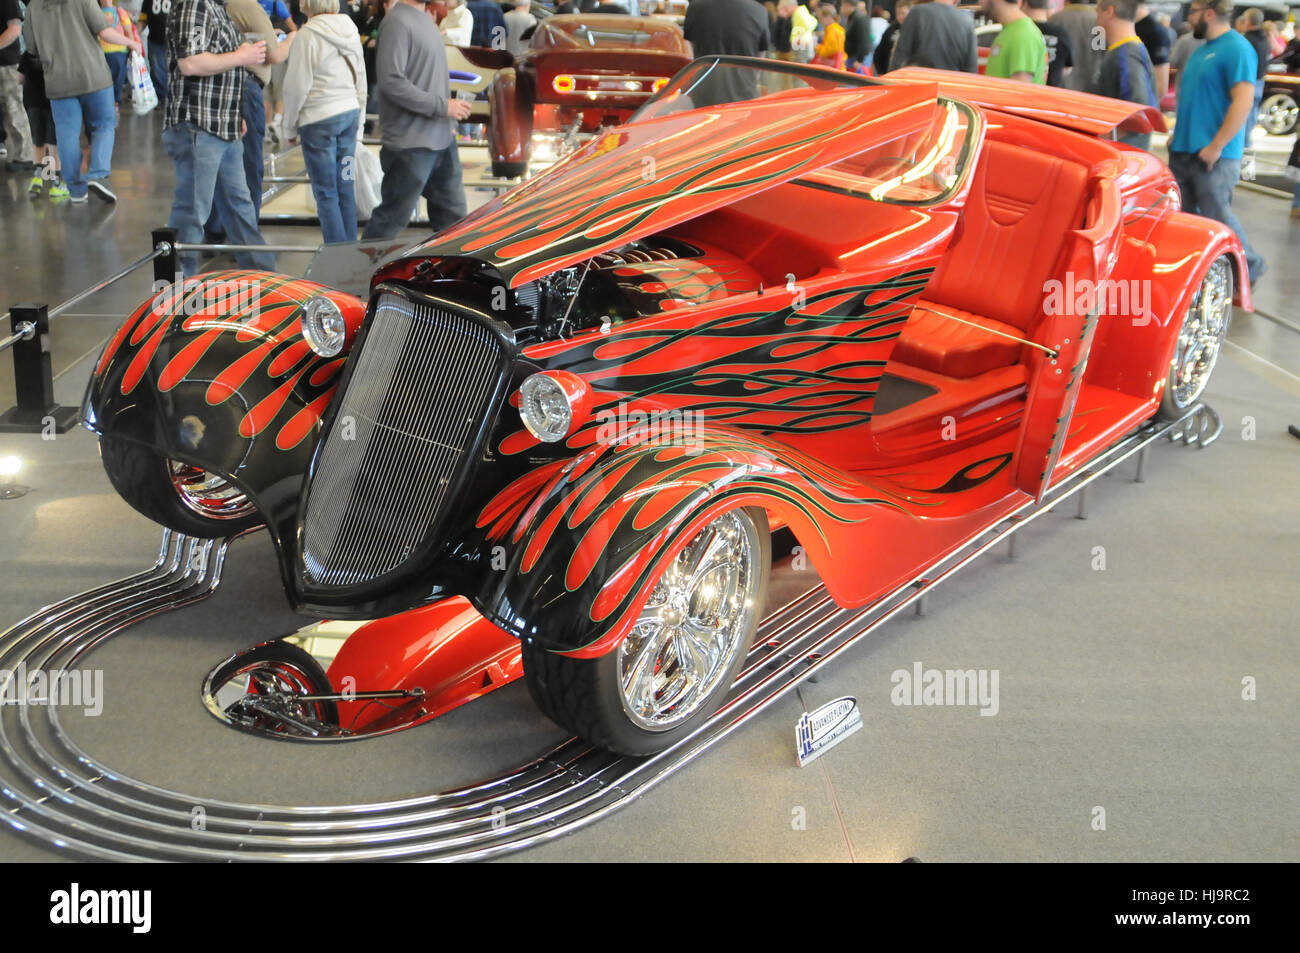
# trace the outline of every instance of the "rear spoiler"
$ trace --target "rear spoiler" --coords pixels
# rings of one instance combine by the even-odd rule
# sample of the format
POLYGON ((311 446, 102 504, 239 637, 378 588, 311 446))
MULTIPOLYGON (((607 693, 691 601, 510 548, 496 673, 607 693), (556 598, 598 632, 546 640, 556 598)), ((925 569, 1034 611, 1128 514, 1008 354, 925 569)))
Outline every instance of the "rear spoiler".
POLYGON ((1136 133, 1165 132, 1167 128, 1163 114, 1156 108, 1087 93, 1053 87, 1031 86, 1022 82, 979 75, 916 67, 908 67, 886 73, 882 80, 886 82, 937 83, 941 96, 965 101, 980 107, 1000 111, 1093 136, 1106 137, 1115 131, 1136 133))

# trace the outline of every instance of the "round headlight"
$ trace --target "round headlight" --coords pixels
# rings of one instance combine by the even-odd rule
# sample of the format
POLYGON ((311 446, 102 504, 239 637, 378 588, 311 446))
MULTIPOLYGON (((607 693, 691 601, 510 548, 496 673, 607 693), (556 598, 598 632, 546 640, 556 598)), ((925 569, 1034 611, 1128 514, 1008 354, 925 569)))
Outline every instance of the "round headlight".
POLYGON ((526 378, 520 387, 520 415, 525 426, 532 435, 542 442, 558 442, 568 435, 573 418, 573 409, 566 391, 556 379, 546 373, 537 373, 526 378))
POLYGON ((342 350, 346 340, 347 328, 341 311, 333 301, 323 296, 314 296, 305 303, 301 320, 303 337, 314 352, 321 357, 330 358, 338 355, 342 350))

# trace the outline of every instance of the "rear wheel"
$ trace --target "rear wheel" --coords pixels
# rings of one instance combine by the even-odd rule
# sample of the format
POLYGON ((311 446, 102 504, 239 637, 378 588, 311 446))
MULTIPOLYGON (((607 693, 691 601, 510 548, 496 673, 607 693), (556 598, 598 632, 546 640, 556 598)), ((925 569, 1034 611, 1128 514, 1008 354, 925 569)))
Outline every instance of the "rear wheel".
POLYGON ((1166 419, 1178 419, 1199 400, 1208 384, 1228 329, 1233 305, 1233 268, 1228 256, 1222 256, 1212 263, 1195 294, 1179 331, 1159 414, 1166 419))
POLYGON ((719 708, 744 663, 764 607, 770 564, 770 536, 764 511, 740 508, 720 514, 688 540, 652 588, 635 626, 617 648, 596 659, 576 659, 551 653, 533 643, 524 645, 524 667, 529 690, 541 709, 559 724, 599 746, 629 754, 648 754, 663 750, 685 737, 719 708))
POLYGON ((141 514, 166 527, 198 538, 222 538, 259 525, 264 522, 251 500, 237 487, 224 478, 197 467, 166 458, 144 445, 111 437, 102 437, 100 441, 101 459, 110 481, 121 497, 141 514))
POLYGON ((1262 101, 1258 116, 1259 123, 1271 134, 1281 136, 1289 135, 1295 129, 1300 118, 1300 106, 1290 94, 1278 93, 1267 97, 1262 101))

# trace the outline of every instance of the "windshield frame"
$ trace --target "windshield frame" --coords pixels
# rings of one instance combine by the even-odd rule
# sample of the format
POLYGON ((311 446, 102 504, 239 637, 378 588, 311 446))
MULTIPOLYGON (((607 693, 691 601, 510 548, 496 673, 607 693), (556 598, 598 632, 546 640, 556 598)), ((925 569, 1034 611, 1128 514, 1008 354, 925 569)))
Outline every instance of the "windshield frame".
MULTIPOLYGON (((899 85, 855 74, 786 61, 719 54, 695 59, 676 74, 665 87, 654 94, 627 120, 628 124, 637 122, 652 106, 678 91, 689 92, 718 67, 730 65, 753 70, 788 74, 799 77, 817 79, 827 90, 849 88, 867 88, 899 85)), ((791 180, 792 184, 829 191, 883 204, 913 207, 926 207, 944 203, 960 190, 970 174, 973 145, 982 138, 983 117, 979 110, 964 101, 936 95, 936 104, 955 106, 966 117, 967 133, 957 157, 959 171, 952 185, 943 192, 921 200, 874 198, 862 191, 799 178, 791 180)))

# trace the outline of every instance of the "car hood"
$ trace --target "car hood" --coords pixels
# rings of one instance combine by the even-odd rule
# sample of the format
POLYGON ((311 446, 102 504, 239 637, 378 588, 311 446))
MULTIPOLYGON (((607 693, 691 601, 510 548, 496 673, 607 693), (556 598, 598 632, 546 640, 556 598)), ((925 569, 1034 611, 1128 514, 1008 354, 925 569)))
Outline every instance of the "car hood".
POLYGON ((1083 92, 1053 87, 1033 86, 1010 80, 917 67, 907 67, 887 73, 885 79, 890 82, 937 84, 940 95, 1094 136, 1106 135, 1116 128, 1137 133, 1165 131, 1166 125, 1162 114, 1156 108, 1083 92))
POLYGON ((610 129, 541 175, 492 201, 453 227, 412 250, 402 258, 471 257, 492 264, 513 287, 773 187, 866 150, 872 145, 923 127, 932 120, 937 91, 932 83, 822 91, 797 90, 747 101, 674 113, 610 129))

